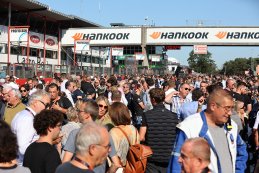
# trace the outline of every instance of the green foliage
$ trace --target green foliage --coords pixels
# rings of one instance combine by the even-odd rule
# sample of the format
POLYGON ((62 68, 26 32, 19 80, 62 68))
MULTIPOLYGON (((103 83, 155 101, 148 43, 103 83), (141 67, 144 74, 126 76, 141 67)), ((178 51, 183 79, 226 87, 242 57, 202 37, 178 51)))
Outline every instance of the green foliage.
POLYGON ((221 71, 222 74, 231 75, 243 75, 245 71, 252 67, 252 70, 255 70, 255 68, 259 61, 259 58, 253 58, 249 57, 251 58, 237 58, 233 60, 228 61, 224 63, 223 68, 221 71))
POLYGON ((212 55, 209 51, 207 54, 194 54, 194 53, 192 50, 189 55, 188 61, 189 67, 195 71, 196 72, 210 74, 212 74, 216 72, 216 69, 217 67, 214 60, 212 60, 212 55))

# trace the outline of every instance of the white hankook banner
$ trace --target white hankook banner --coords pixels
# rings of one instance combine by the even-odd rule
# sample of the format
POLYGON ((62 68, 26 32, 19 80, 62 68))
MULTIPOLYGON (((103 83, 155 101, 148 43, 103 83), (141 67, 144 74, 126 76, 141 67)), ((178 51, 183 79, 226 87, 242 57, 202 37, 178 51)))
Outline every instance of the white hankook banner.
POLYGON ((74 29, 62 30, 62 35, 61 44, 64 45, 74 45, 74 41, 77 40, 89 40, 91 41, 91 45, 127 45, 137 45, 141 44, 141 28, 125 28, 119 29, 115 28, 105 29, 101 29, 97 28, 93 29, 78 29, 72 28, 74 29))
POLYGON ((172 45, 176 44, 187 45, 197 44, 212 45, 250 45, 248 44, 255 45, 259 45, 259 28, 254 27, 234 27, 204 27, 172 28, 162 28, 156 27, 158 28, 147 28, 147 34, 146 39, 148 45, 154 44, 152 45, 172 45))

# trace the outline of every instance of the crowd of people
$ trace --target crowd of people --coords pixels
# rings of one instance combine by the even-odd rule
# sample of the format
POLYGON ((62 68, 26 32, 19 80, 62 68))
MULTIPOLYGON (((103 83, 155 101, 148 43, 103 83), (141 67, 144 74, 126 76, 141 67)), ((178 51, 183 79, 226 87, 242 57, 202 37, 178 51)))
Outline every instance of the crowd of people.
POLYGON ((87 172, 104 173, 114 173, 127 165, 127 155, 130 145, 142 143, 152 148, 153 154, 148 158, 145 172, 150 173, 242 173, 259 172, 259 162, 258 158, 259 142, 258 132, 259 116, 259 79, 254 76, 239 76, 205 75, 201 74, 182 77, 174 75, 136 75, 132 76, 124 75, 81 76, 62 74, 55 74, 51 82, 45 81, 41 78, 28 78, 25 84, 19 86, 9 75, 0 87, 0 172, 7 173, 66 173, 70 172, 79 173, 87 172))

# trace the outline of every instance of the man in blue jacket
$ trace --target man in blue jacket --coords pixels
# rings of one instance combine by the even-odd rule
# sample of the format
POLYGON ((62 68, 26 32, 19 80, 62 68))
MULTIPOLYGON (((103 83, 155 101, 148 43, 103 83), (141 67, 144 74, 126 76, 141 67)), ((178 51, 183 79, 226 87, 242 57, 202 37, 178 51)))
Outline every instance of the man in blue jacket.
POLYGON ((246 145, 243 141, 239 135, 237 130, 237 126, 230 118, 234 105, 232 96, 225 91, 221 88, 215 88, 210 95, 208 99, 207 109, 199 113, 192 115, 187 118, 177 126, 178 130, 178 135, 173 150, 168 168, 167 173, 176 173, 181 172, 181 166, 178 161, 180 155, 180 151, 183 144, 186 139, 196 137, 202 137, 207 140, 210 146, 211 153, 210 158, 211 162, 209 166, 211 172, 216 173, 243 173, 246 168, 246 163, 248 156, 246 149, 246 145))

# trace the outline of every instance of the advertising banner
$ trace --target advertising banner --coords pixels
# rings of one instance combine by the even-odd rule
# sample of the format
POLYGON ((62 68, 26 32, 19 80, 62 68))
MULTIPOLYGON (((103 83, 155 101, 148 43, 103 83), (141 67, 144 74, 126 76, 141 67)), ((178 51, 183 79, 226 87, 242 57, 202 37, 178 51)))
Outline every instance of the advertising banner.
POLYGON ((197 44, 206 45, 248 45, 250 44, 255 45, 259 45, 259 27, 189 27, 181 28, 183 27, 169 28, 171 27, 165 28, 161 28, 157 27, 155 28, 147 28, 146 36, 147 40, 146 40, 148 45, 193 45, 197 44))
POLYGON ((0 26, 0 43, 7 43, 8 41, 8 27, 1 25, 0 26))
POLYGON ((48 50, 58 50, 58 41, 57 37, 46 35, 45 38, 45 48, 48 50))
POLYGON ((123 56, 123 47, 113 47, 112 50, 112 56, 123 56))
POLYGON ((193 48, 194 54, 207 54, 207 45, 194 45, 193 48))
POLYGON ((77 40, 76 39, 75 44, 76 51, 89 51, 90 49, 89 40, 77 40))
POLYGON ((74 41, 77 40, 89 40, 91 41, 91 45, 99 46, 100 45, 108 45, 106 46, 113 45, 137 45, 141 44, 141 28, 110 28, 102 29, 97 28, 93 29, 74 29, 62 30, 62 37, 61 41, 62 45, 74 45, 74 41))
POLYGON ((11 28, 9 29, 10 35, 10 42, 27 42, 28 40, 28 33, 29 29, 27 28, 11 28))

